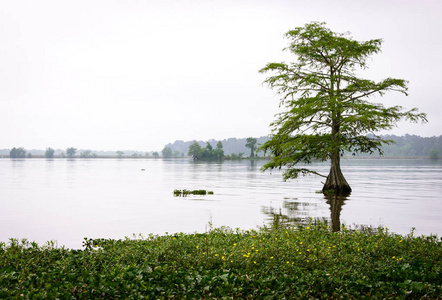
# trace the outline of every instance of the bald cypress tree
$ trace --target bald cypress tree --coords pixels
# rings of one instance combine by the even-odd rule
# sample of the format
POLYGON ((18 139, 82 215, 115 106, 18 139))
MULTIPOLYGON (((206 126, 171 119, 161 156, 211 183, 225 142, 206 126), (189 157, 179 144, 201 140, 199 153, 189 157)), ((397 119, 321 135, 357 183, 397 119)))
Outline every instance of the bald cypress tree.
POLYGON ((360 42, 352 39, 348 33, 336 33, 325 27, 325 23, 312 22, 303 27, 299 27, 286 33, 286 37, 290 40, 289 46, 284 49, 294 54, 296 61, 292 63, 269 63, 259 72, 273 74, 263 82, 277 91, 281 98, 280 103, 286 110, 278 115, 276 120, 271 124, 273 131, 270 140, 260 148, 273 156, 262 170, 287 167, 283 175, 284 179, 296 178, 300 175, 317 174, 327 178, 322 192, 333 191, 335 195, 348 195, 352 190, 342 173, 340 161, 345 151, 353 153, 382 153, 382 145, 392 143, 375 134, 381 130, 391 129, 399 121, 404 119, 412 122, 427 121, 425 113, 419 113, 417 109, 406 110, 400 106, 386 107, 382 104, 370 102, 369 97, 382 96, 387 92, 392 91, 407 94, 407 82, 402 79, 388 78, 379 82, 357 77, 356 72, 367 67, 366 62, 370 56, 379 52, 382 40, 378 39, 360 42), (327 177, 298 164, 310 164, 313 160, 330 161, 330 171, 327 177))

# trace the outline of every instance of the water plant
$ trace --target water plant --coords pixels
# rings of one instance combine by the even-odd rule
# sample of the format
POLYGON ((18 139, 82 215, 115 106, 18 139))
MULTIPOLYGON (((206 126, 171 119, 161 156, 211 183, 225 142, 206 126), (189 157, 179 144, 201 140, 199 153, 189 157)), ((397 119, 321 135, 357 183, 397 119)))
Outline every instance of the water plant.
POLYGON ((413 233, 405 236, 390 233, 386 228, 378 228, 374 233, 342 228, 341 232, 332 232, 323 222, 304 226, 274 229, 245 230, 225 228, 217 228, 205 233, 137 236, 120 240, 106 239, 84 239, 84 250, 70 250, 49 244, 41 247, 26 240, 12 240, 8 243, 0 243, 0 299, 76 298, 81 299, 146 299, 187 298, 198 299, 218 298, 239 299, 274 298, 305 299, 310 298, 333 299, 337 298, 356 299, 380 298, 391 299, 419 298, 438 299, 442 293, 442 242, 435 236, 414 237, 413 233))
POLYGON ((182 196, 184 197, 190 195, 207 195, 205 194, 213 195, 214 193, 213 191, 201 190, 190 190, 182 189, 184 190, 175 189, 173 192, 174 196, 182 196))

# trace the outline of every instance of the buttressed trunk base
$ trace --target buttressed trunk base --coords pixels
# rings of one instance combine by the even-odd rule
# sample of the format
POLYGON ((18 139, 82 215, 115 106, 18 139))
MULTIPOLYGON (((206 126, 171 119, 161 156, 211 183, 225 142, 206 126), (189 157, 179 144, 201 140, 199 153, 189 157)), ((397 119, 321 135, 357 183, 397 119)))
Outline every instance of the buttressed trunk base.
POLYGON ((324 185, 323 190, 322 188, 323 193, 330 193, 328 192, 333 189, 334 195, 344 196, 348 196, 351 192, 352 190, 349 184, 348 184, 341 171, 339 161, 337 162, 332 162, 329 175, 328 174, 326 182, 324 185))

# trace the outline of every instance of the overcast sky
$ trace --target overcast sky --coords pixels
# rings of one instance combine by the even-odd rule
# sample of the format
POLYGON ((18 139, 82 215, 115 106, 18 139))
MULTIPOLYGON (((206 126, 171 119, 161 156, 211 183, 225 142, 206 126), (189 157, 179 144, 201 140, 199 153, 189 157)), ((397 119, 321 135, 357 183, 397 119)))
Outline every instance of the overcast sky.
POLYGON ((402 105, 408 108, 417 107, 428 114, 429 123, 425 125, 402 123, 390 133, 400 135, 407 133, 430 136, 442 134, 441 86, 442 82, 442 1, 436 0, 349 0, 325 1, 269 0, 193 0, 110 0, 40 1, 0 0, 0 148, 23 147, 28 150, 35 149, 76 147, 81 149, 110 150, 131 149, 143 151, 161 150, 165 144, 178 140, 202 140, 266 135, 270 133, 269 125, 278 111, 279 99, 275 92, 262 85, 265 75, 258 74, 258 70, 270 62, 288 61, 293 58, 281 50, 288 44, 283 33, 312 21, 324 21, 331 30, 338 32, 350 31, 356 40, 383 38, 382 53, 374 56, 364 77, 377 80, 393 77, 409 80, 409 96, 391 93, 374 100, 389 105, 402 105))

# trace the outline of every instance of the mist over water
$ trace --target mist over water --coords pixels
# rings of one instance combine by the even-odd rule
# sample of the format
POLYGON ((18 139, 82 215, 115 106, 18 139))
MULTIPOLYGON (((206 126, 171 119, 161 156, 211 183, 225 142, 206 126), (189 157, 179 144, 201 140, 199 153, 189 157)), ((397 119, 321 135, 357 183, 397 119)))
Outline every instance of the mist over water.
MULTIPOLYGON (((209 225, 248 229, 277 222, 297 222, 315 218, 330 220, 332 213, 339 218, 340 224, 382 225, 397 233, 408 234, 413 226, 418 234, 442 234, 442 161, 414 160, 355 159, 342 162, 343 171, 353 190, 351 196, 339 202, 332 202, 315 192, 321 189, 323 178, 314 176, 283 182, 280 171, 260 172, 263 161, 227 161, 220 163, 198 163, 185 159, 168 160, 156 159, 22 159, 0 159, 0 241, 7 242, 9 238, 25 238, 42 244, 49 240, 55 240, 59 246, 81 249, 83 238, 122 238, 136 234, 161 234, 179 232, 205 232, 209 225), (204 189, 214 191, 214 195, 179 197, 173 195, 173 189, 204 189)), ((315 170, 327 174, 328 164, 314 164, 315 170)))

